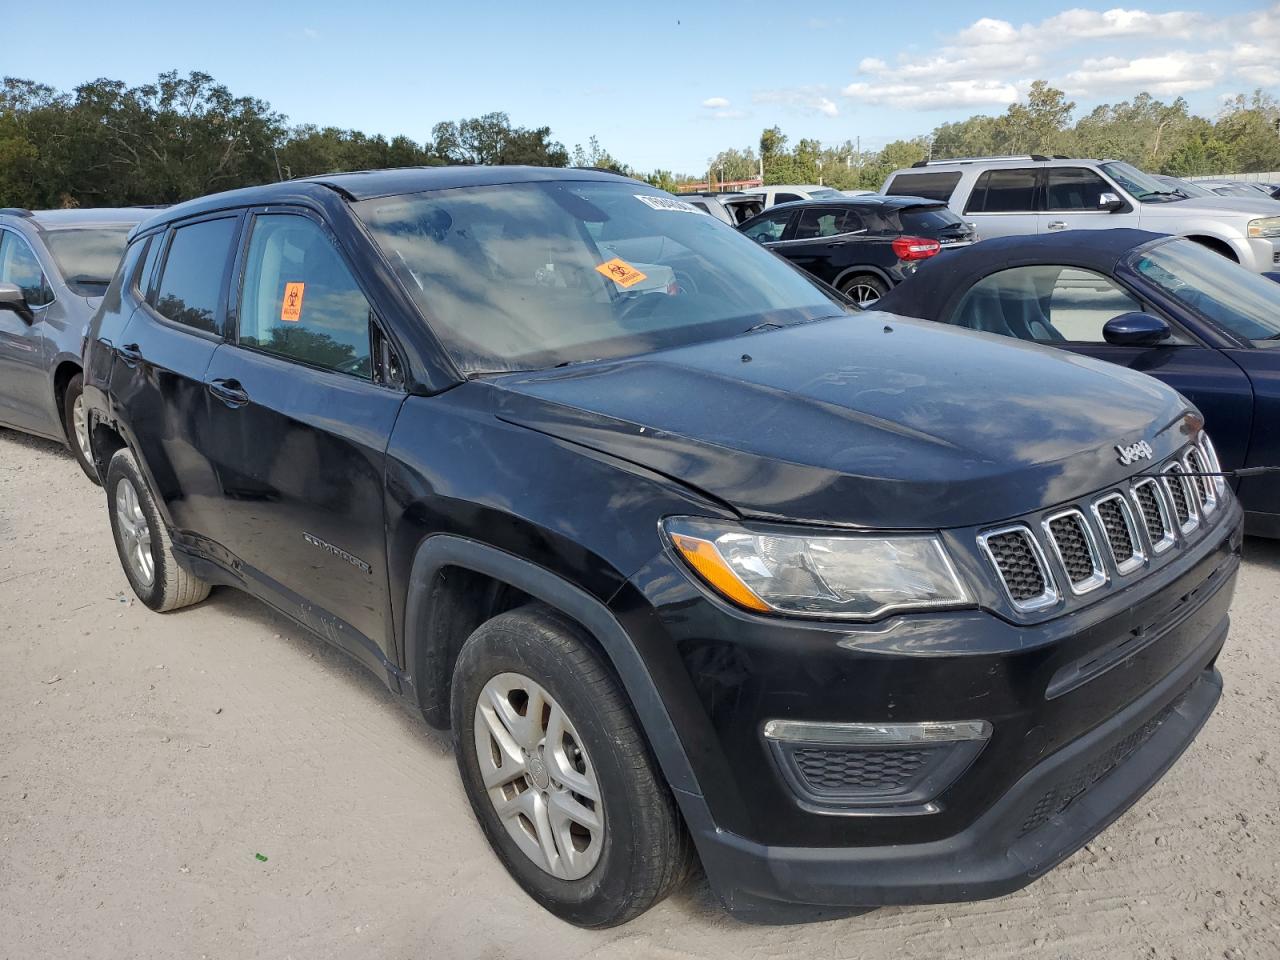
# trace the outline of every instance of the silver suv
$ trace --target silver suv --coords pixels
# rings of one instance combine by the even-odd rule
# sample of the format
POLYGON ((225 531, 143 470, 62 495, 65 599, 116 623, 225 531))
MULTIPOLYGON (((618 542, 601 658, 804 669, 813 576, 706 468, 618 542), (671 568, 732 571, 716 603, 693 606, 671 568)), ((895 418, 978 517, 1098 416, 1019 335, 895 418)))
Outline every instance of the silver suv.
POLYGON ((1195 198, 1122 161, 1033 156, 985 158, 925 162, 891 173, 883 187, 884 194, 921 196, 946 202, 954 212, 973 224, 981 237, 1038 234, 1064 230, 1127 227, 1189 237, 1258 272, 1275 271, 1280 263, 1280 220, 1274 200, 1233 197, 1195 198))

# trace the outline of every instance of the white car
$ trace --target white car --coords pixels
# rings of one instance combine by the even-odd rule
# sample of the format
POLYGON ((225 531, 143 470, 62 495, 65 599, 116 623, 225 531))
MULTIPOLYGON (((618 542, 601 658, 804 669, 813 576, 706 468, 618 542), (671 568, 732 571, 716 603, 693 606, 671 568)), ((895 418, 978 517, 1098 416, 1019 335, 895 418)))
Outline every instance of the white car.
POLYGON ((918 196, 945 201, 958 216, 973 224, 982 237, 1029 235, 1067 230, 1129 227, 1190 238, 1259 273, 1275 271, 1280 263, 1280 215, 1275 201, 1262 197, 1191 197, 1124 161, 1035 156, 983 158, 926 162, 890 173, 882 190, 884 194, 918 196))
POLYGON ((745 193, 761 200, 765 209, 781 203, 813 199, 827 200, 844 199, 846 195, 838 190, 825 186, 813 184, 796 185, 792 184, 778 184, 755 188, 745 193))

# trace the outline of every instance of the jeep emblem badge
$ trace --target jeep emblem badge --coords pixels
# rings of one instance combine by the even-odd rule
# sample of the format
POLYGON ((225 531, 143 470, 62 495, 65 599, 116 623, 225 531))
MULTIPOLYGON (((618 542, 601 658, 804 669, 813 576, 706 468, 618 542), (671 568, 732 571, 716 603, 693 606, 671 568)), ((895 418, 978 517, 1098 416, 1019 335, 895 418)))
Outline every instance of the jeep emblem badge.
POLYGON ((1152 458, 1153 452, 1151 446, 1144 440, 1129 445, 1115 445, 1119 461, 1123 465, 1129 465, 1139 460, 1152 458))

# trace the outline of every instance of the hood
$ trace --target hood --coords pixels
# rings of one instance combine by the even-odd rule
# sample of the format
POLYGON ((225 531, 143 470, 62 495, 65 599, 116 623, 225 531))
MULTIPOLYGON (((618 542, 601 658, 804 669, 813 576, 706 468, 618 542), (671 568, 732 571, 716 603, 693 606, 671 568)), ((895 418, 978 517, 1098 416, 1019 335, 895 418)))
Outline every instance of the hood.
POLYGON ((1254 218, 1280 215, 1280 201, 1258 195, 1258 199, 1235 197, 1194 198, 1170 203, 1143 203, 1141 214, 1144 221, 1150 218, 1184 218, 1193 217, 1220 218, 1224 216, 1238 215, 1242 217, 1254 218))
POLYGON ((680 480, 752 518, 899 529, 967 526, 997 521, 1092 492, 1142 469, 1119 464, 1115 445, 1147 440, 1160 458, 1185 442, 1188 405, 1176 392, 1144 374, 1063 352, 924 321, 867 313, 578 367, 498 377, 497 417, 603 452, 680 480))

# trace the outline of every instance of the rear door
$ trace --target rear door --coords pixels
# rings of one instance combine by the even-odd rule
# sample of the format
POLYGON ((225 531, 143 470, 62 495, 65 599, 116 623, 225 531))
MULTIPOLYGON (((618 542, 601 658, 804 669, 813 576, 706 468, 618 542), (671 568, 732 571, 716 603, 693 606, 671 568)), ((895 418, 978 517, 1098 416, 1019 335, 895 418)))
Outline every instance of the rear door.
POLYGON ((1113 212, 1099 207, 1103 194, 1112 194, 1123 199, 1122 194, 1094 170, 1086 167, 1069 167, 1049 166, 1044 169, 1043 212, 1039 214, 1039 232, 1044 233, 1084 229, 1101 229, 1139 226, 1139 211, 1126 200, 1122 209, 1113 212))
POLYGON ((233 211, 182 222, 152 242, 159 264, 144 300, 115 341, 111 375, 111 395, 156 496, 161 500, 172 525, 183 535, 200 533, 212 526, 222 508, 221 497, 206 450, 203 433, 206 414, 205 371, 225 332, 226 302, 225 290, 242 215, 233 211))
MULTIPOLYGON (((857 212, 835 206, 829 207, 806 207, 800 210, 795 226, 787 238, 774 245, 776 251, 801 268, 829 284, 835 284, 840 274, 852 264, 868 264, 874 259, 873 243, 868 239, 866 224, 857 212)), ((887 247, 887 242, 881 239, 878 246, 887 247)))
POLYGON ((980 237, 986 238, 1002 236, 1033 235, 1039 232, 1039 215, 1040 189, 1039 168, 1035 166, 986 170, 978 176, 968 198, 962 215, 965 220, 973 223, 980 237))
POLYGON ((209 407, 206 443, 222 508, 210 522, 209 533, 234 555, 247 575, 315 630, 376 667, 392 658, 383 513, 385 449, 404 396, 384 366, 386 344, 370 302, 333 236, 317 216, 296 208, 263 208, 251 214, 233 292, 235 338, 216 350, 203 380, 209 407))
POLYGON ((48 414, 49 379, 45 369, 44 320, 53 300, 53 294, 40 264, 25 238, 12 230, 0 229, 0 282, 15 284, 24 292, 27 304, 34 315, 30 322, 10 310, 0 310, 0 424, 48 435, 57 428, 48 414))

